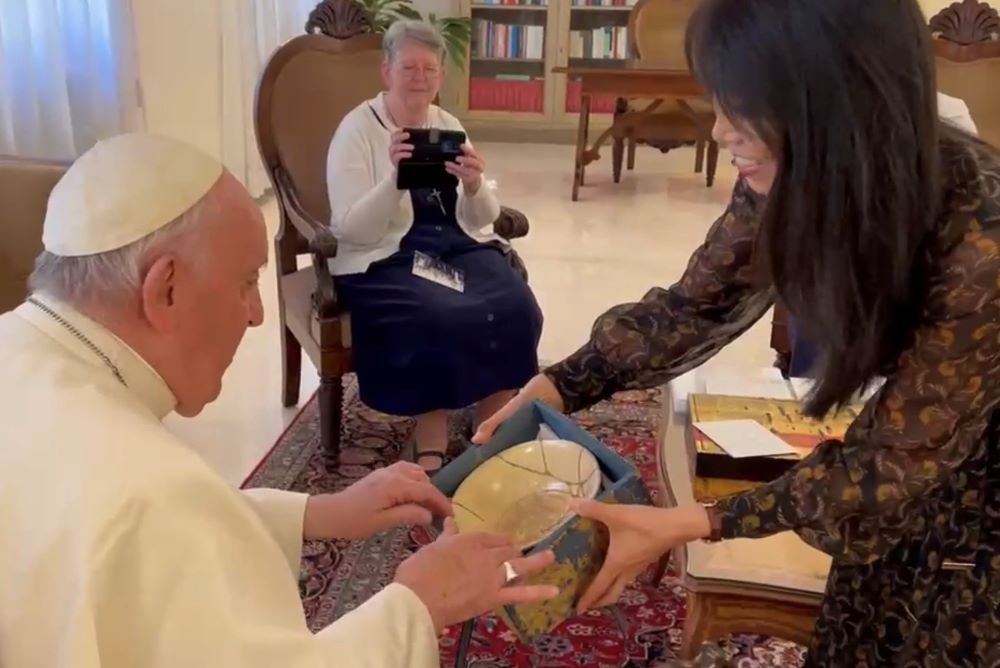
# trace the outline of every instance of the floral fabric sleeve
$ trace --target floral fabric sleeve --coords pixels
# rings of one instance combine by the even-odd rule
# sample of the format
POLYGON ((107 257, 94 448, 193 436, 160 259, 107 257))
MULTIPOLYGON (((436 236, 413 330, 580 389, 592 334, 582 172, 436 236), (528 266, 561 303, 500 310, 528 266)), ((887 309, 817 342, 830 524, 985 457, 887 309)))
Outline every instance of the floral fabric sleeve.
POLYGON ((573 355, 545 371, 560 392, 569 413, 583 409, 621 390, 654 387, 701 364, 755 323, 772 305, 772 289, 753 282, 752 251, 756 234, 757 202, 755 197, 741 181, 735 188, 730 205, 712 227, 705 242, 693 255, 680 281, 669 289, 653 288, 638 302, 614 307, 596 321, 589 341, 573 355))
POLYGON ((794 528, 810 544, 848 563, 872 562, 924 521, 924 502, 988 441, 982 438, 1000 398, 1000 217, 986 226, 973 220, 964 238, 950 251, 933 278, 923 324, 917 331, 912 347, 902 355, 896 370, 849 429, 843 442, 824 442, 794 468, 771 483, 719 501, 724 538, 758 537, 794 528))

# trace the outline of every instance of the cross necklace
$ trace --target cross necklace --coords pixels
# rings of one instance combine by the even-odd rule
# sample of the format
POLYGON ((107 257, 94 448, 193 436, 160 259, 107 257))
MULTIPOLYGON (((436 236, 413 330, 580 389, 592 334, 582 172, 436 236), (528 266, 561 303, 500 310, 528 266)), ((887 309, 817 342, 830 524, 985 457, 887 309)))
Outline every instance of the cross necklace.
POLYGON ((33 305, 49 316, 68 331, 89 349, 98 356, 101 360, 111 371, 114 376, 126 389, 128 386, 120 370, 111 360, 109 356, 104 352, 78 329, 55 311, 33 297, 29 297, 26 302, 33 305))

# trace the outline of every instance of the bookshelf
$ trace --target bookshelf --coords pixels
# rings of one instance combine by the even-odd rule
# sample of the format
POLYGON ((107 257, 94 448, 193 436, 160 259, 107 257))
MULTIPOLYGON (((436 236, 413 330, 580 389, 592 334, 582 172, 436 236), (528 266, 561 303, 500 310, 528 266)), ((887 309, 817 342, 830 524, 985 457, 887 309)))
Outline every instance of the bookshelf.
MULTIPOLYGON (((581 65, 596 67, 621 67, 628 56, 628 22, 633 0, 461 0, 461 12, 472 20, 472 36, 465 72, 454 72, 448 84, 447 103, 474 135, 515 135, 528 129, 536 131, 565 131, 568 139, 575 130, 580 103, 580 82, 550 71, 556 66, 581 65)), ((615 99, 593 100, 592 114, 596 125, 610 123, 615 99)))

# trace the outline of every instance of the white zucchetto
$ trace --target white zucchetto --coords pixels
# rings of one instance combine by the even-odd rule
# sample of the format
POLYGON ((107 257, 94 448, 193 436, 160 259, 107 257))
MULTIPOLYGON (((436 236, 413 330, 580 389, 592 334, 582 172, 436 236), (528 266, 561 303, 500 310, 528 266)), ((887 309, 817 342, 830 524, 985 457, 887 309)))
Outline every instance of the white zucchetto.
POLYGON ((223 167, 220 162, 182 141, 147 133, 129 133, 102 140, 76 160, 55 186, 49 198, 43 231, 44 250, 56 255, 70 257, 96 254, 122 248, 151 234, 184 214, 206 195, 222 176, 223 167))

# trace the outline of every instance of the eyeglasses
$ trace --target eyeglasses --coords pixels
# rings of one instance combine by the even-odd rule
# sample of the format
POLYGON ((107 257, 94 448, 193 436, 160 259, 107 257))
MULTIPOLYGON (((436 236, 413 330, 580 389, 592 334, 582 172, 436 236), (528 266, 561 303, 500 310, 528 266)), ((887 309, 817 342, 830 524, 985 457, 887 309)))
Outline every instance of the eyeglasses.
POLYGON ((421 77, 427 79, 434 79, 440 76, 441 70, 437 65, 429 66, 423 66, 412 64, 401 64, 400 67, 405 78, 410 79, 415 79, 421 77))

